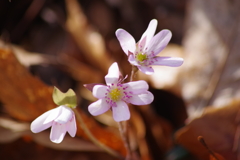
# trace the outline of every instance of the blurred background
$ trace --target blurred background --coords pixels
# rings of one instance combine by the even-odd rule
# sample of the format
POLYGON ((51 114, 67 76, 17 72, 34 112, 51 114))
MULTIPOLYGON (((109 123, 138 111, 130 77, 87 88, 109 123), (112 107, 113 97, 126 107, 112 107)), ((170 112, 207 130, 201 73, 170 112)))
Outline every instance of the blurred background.
POLYGON ((239 28, 240 0, 98 0, 0 0, 0 133, 0 156, 2 160, 17 160, 24 159, 29 160, 48 159, 61 160, 65 159, 72 160, 79 159, 83 160, 102 159, 108 160, 118 159, 105 153, 91 143, 79 127, 76 139, 67 136, 61 145, 53 144, 49 139, 49 130, 36 134, 31 133, 29 126, 32 120, 46 111, 55 107, 52 101, 52 87, 56 86, 64 92, 71 88, 75 91, 78 97, 78 107, 88 127, 99 140, 124 156, 126 153, 117 129, 117 125, 112 119, 110 112, 93 118, 86 109, 90 103, 96 100, 83 85, 89 83, 104 83, 104 78, 110 65, 116 61, 119 65, 123 75, 130 75, 131 67, 127 60, 127 56, 123 52, 115 35, 115 31, 119 28, 125 29, 138 41, 152 19, 158 19, 158 24, 156 33, 163 29, 168 29, 172 31, 173 36, 169 44, 159 55, 185 58, 182 67, 174 68, 160 66, 154 67, 155 73, 150 76, 138 73, 136 78, 146 80, 155 98, 153 104, 146 106, 130 106, 132 115, 129 124, 129 136, 131 140, 131 147, 141 160, 194 160, 200 159, 213 160, 214 156, 210 155, 208 150, 197 137, 202 136, 210 149, 220 159, 236 160, 240 153, 238 145, 240 134, 238 113, 240 92, 239 87, 240 77, 239 28))

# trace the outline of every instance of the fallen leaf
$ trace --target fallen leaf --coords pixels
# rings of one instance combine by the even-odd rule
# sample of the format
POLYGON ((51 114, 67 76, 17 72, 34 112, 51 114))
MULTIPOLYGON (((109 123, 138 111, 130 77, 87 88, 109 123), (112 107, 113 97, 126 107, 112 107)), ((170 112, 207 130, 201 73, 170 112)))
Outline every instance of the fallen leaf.
POLYGON ((90 25, 88 23, 87 19, 83 13, 83 12, 79 3, 75 0, 66 0, 67 19, 66 24, 66 28, 69 33, 70 33, 77 43, 79 47, 83 52, 84 55, 87 59, 90 64, 95 67, 100 69, 104 72, 106 73, 106 72, 113 61, 111 59, 107 53, 105 46, 104 41, 102 37, 98 32, 94 31, 90 25))
POLYGON ((239 110, 240 104, 240 100, 235 100, 228 105, 222 108, 207 108, 201 117, 197 118, 192 121, 187 125, 181 129, 177 131, 175 135, 177 142, 185 147, 190 151, 201 159, 205 160, 209 159, 209 155, 207 150, 198 142, 197 137, 199 136, 203 136, 209 147, 215 152, 220 154, 226 159, 237 160, 237 153, 233 151, 233 147, 235 134, 238 124, 236 121, 236 117, 239 110))
POLYGON ((220 154, 216 153, 215 152, 215 156, 219 159, 217 159, 211 155, 210 154, 210 159, 208 160, 225 160, 220 154))
POLYGON ((186 26, 186 30, 183 41, 184 50, 185 52, 183 70, 181 82, 182 82, 182 93, 184 98, 188 104, 188 112, 190 116, 194 117, 195 114, 201 114, 204 107, 210 105, 216 107, 221 107, 229 103, 234 98, 239 98, 240 96, 239 87, 240 83, 239 61, 240 56, 239 51, 239 43, 240 39, 238 35, 239 31, 239 8, 240 6, 239 1, 217 0, 212 0, 209 4, 209 0, 190 0, 187 6, 186 26))
POLYGON ((0 49, 0 72, 1 70, 0 79, 0 84, 1 88, 0 93, 0 99, 3 104, 10 115, 20 120, 25 121, 30 121, 34 119, 42 113, 43 113, 47 110, 51 109, 55 107, 51 96, 53 88, 48 86, 41 82, 38 78, 34 77, 27 71, 25 67, 21 65, 14 55, 11 50, 0 49))

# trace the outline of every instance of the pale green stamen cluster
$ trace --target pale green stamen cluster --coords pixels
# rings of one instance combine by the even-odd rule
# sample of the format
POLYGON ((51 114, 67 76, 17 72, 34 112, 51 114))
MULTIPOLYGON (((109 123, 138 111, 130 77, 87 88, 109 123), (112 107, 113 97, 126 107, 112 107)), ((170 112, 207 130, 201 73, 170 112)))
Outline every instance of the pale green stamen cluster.
POLYGON ((113 89, 109 92, 109 95, 111 99, 112 100, 116 102, 117 101, 119 101, 122 96, 122 94, 121 90, 120 90, 117 88, 113 89))

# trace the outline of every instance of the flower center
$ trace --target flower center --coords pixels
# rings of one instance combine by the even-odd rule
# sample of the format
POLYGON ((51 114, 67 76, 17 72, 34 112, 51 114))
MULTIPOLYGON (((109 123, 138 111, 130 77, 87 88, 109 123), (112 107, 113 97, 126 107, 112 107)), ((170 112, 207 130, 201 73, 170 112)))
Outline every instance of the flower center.
POLYGON ((120 90, 117 88, 113 89, 109 92, 109 94, 111 99, 116 102, 117 101, 121 99, 122 95, 121 90, 120 90))
POLYGON ((112 107, 116 107, 117 106, 117 102, 122 101, 127 102, 125 103, 129 103, 129 99, 131 98, 133 93, 132 92, 127 90, 128 88, 128 86, 125 86, 120 83, 116 83, 118 84, 112 84, 108 86, 107 93, 105 93, 105 99, 108 104, 112 107))
POLYGON ((140 62, 142 62, 146 60, 148 59, 146 58, 148 58, 146 54, 144 54, 140 53, 136 55, 136 59, 140 62))

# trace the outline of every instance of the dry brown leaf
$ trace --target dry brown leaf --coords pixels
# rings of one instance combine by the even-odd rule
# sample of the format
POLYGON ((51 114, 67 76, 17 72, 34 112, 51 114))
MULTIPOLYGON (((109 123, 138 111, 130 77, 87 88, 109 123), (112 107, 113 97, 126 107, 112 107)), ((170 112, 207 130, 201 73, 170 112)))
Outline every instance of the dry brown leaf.
POLYGON ((40 53, 29 52, 16 45, 9 45, 4 42, 1 39, 0 42, 0 48, 3 48, 7 46, 12 49, 15 55, 21 64, 25 66, 26 67, 28 67, 32 65, 36 65, 45 63, 49 63, 49 62, 51 58, 51 62, 52 60, 54 58, 49 55, 40 54, 40 53))
POLYGON ((104 41, 101 35, 92 29, 90 25, 89 25, 85 16, 83 13, 79 3, 75 0, 66 0, 67 17, 66 26, 67 31, 71 34, 77 43, 79 47, 83 52, 85 57, 87 58, 89 63, 99 69, 106 73, 109 67, 113 61, 111 60, 106 51, 104 41))
POLYGON ((182 74, 182 79, 183 83, 182 88, 182 92, 185 99, 189 105, 188 110, 190 116, 194 116, 197 111, 201 111, 206 106, 212 105, 215 107, 224 106, 234 98, 240 98, 239 87, 240 78, 239 65, 239 60, 240 56, 239 51, 239 40, 240 42, 239 34, 240 30, 239 23, 240 22, 239 13, 240 1, 217 0, 213 0, 210 2, 207 0, 190 0, 187 6, 186 29, 185 36, 183 42, 185 53, 185 61, 183 66, 184 74, 182 74))
MULTIPOLYGON (((59 60, 60 64, 64 65, 67 71, 71 74, 74 79, 82 83, 83 84, 93 83, 100 82, 102 81, 102 77, 104 77, 103 72, 101 72, 94 70, 94 68, 79 61, 78 61, 72 57, 65 54, 61 54, 59 60)), ((87 91, 86 88, 85 91, 87 91)))
POLYGON ((220 154, 216 153, 215 152, 215 156, 219 159, 217 159, 211 155, 210 154, 210 159, 208 160, 225 160, 225 158, 223 158, 220 154))
MULTIPOLYGON (((100 160, 117 160, 117 159, 111 156, 106 153, 97 151, 84 151, 78 150, 80 151, 74 151, 58 149, 42 146, 44 145, 34 143, 33 141, 29 141, 27 136, 24 137, 15 141, 11 143, 5 144, 0 144, 1 151, 0 154, 1 160, 23 160, 21 159, 28 160, 43 160, 41 159, 47 160, 58 159, 79 160, 95 160, 93 159, 100 160)), ((77 144, 73 145, 74 146, 79 144, 80 146, 86 144, 80 140, 80 141, 76 140, 77 144)), ((66 137, 69 138, 71 137, 66 137)))
POLYGON ((200 158, 205 160, 209 160, 209 155, 207 150, 198 142, 197 137, 199 136, 203 136, 205 140, 208 145, 213 151, 218 153, 228 160, 237 160, 237 153, 233 152, 233 148, 234 140, 236 129, 238 124, 235 119, 240 108, 240 100, 235 100, 227 106, 218 109, 214 108, 207 108, 203 115, 200 117, 195 119, 186 126, 176 132, 176 138, 177 142, 185 147, 194 154, 200 158))
MULTIPOLYGON (((53 87, 50 87, 41 82, 38 78, 32 76, 18 61, 14 55, 11 50, 0 49, 0 72, 1 70, 0 79, 0 88, 1 86, 0 95, 0 99, 8 113, 13 117, 17 119, 22 121, 26 121, 30 122, 48 110, 56 107, 52 100, 52 93, 53 87)), ((125 149, 121 139, 119 135, 98 125, 94 120, 94 119, 87 116, 79 109, 79 111, 82 116, 84 121, 90 130, 97 139, 108 146, 121 153, 125 155, 125 149)), ((77 135, 81 137, 87 138, 79 126, 78 128, 77 135)))
POLYGON ((30 121, 34 119, 42 113, 46 111, 55 107, 55 105, 52 100, 52 87, 49 87, 44 84, 38 79, 30 74, 18 61, 12 52, 12 51, 8 50, 0 49, 0 72, 1 70, 0 79, 0 84, 1 88, 0 93, 0 99, 2 103, 4 103, 5 108, 10 115, 20 120, 26 121, 30 121))

